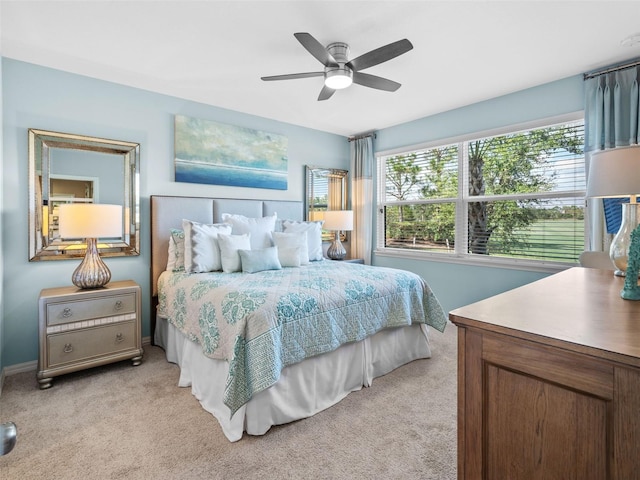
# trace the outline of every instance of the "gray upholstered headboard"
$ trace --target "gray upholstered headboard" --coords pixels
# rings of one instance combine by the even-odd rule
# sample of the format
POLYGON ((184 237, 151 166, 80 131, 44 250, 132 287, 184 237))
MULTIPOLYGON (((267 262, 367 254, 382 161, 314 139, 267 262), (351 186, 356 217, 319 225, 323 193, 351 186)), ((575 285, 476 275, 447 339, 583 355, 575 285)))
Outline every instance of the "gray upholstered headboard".
POLYGON ((248 217, 261 217, 277 213, 278 218, 294 220, 304 220, 303 202, 297 201, 258 200, 168 196, 151 196, 151 274, 152 306, 151 317, 155 320, 155 298, 157 294, 157 281, 160 275, 166 268, 168 257, 168 251, 170 228, 182 228, 182 220, 187 219, 202 223, 220 223, 222 213, 231 213, 244 215, 248 217))

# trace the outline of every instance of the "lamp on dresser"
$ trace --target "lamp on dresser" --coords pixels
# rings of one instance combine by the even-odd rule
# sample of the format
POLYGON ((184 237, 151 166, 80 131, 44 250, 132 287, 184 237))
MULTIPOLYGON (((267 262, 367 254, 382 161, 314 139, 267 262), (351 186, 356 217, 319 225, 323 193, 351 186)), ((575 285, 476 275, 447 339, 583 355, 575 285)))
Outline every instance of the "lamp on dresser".
POLYGON ((616 269, 615 275, 624 276, 627 269, 631 233, 640 225, 640 206, 637 202, 637 198, 640 194, 640 146, 634 146, 613 148, 594 152, 591 156, 590 160, 587 190, 586 197, 605 198, 616 198, 625 197, 629 198, 629 203, 622 203, 622 219, 620 227, 613 240, 610 247, 610 257, 616 269))
POLYGON ((98 238, 114 238, 122 236, 122 205, 92 204, 88 203, 84 204, 76 204, 64 204, 59 206, 59 232, 61 237, 65 239, 86 239, 86 250, 85 257, 72 275, 73 284, 82 289, 89 289, 102 287, 110 281, 112 273, 100 257, 97 244, 98 238))
POLYGON ((333 241, 326 252, 329 259, 336 260, 343 260, 346 256, 346 251, 340 240, 340 231, 351 231, 353 228, 353 212, 349 210, 336 210, 332 211, 324 211, 324 222, 323 229, 331 231, 335 231, 335 236, 333 241))

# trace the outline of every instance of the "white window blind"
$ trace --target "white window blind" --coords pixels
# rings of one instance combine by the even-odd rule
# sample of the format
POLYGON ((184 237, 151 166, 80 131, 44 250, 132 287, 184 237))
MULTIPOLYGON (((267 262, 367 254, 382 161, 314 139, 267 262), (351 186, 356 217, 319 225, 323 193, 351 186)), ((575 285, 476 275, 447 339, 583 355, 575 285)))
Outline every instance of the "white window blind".
POLYGON ((583 120, 577 120, 459 141, 437 144, 378 157, 379 192, 378 207, 378 250, 408 251, 461 256, 481 256, 488 259, 511 259, 521 261, 575 263, 584 248, 585 185, 583 120))

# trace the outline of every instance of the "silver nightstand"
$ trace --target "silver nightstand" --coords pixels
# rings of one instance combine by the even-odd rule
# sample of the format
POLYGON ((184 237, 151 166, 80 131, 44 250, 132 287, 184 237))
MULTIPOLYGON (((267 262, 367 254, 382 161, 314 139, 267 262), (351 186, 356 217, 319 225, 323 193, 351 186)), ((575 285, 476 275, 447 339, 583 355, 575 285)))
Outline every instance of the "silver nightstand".
POLYGON ((82 290, 72 286, 42 290, 39 299, 39 356, 37 378, 41 389, 49 388, 52 384, 53 377, 71 372, 122 360, 131 359, 134 366, 141 364, 143 353, 141 338, 141 288, 133 281, 111 282, 102 288, 82 290))
POLYGON ((327 259, 327 260, 340 262, 347 263, 364 264, 364 260, 359 258, 355 258, 357 259, 349 259, 337 260, 327 259))

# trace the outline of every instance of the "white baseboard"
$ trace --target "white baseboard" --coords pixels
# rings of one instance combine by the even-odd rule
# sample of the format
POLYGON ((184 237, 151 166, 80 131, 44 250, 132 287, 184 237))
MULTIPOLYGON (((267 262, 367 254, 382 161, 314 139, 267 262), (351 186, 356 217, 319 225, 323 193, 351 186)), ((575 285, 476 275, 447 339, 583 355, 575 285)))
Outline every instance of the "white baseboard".
POLYGON ((33 371, 36 371, 37 367, 37 360, 32 361, 19 364, 12 365, 4 368, 0 374, 0 396, 1 396, 5 378, 12 375, 33 371))
POLYGON ((5 376, 9 376, 21 373, 23 373, 37 370, 37 360, 26 362, 25 363, 17 364, 6 367, 3 371, 3 381, 5 376))

